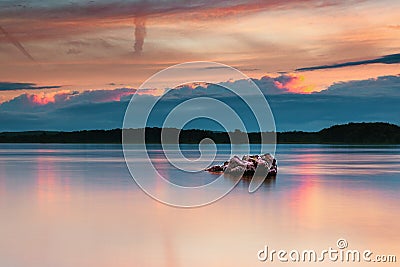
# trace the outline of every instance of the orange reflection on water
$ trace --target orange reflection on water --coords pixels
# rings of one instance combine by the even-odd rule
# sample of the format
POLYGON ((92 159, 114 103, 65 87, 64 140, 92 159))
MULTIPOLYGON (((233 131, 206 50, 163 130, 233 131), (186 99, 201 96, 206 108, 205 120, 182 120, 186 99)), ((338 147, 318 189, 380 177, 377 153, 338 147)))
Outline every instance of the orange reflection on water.
POLYGON ((167 164, 161 150, 160 150, 152 156, 151 160, 157 173, 158 173, 157 177, 154 177, 155 183, 154 187, 157 196, 162 196, 169 193, 168 189, 165 185, 165 180, 169 180, 169 175, 166 169, 165 165, 167 164))
MULTIPOLYGON (((154 209, 155 221, 160 222, 154 230, 158 232, 159 243, 162 252, 160 256, 163 262, 163 266, 172 267, 178 267, 180 266, 176 249, 175 239, 173 238, 174 232, 170 230, 175 226, 168 220, 158 220, 161 218, 168 218, 171 214, 165 204, 158 201, 153 201, 152 205, 154 209)), ((154 155, 152 155, 151 160, 158 175, 158 176, 154 178, 155 184, 156 195, 160 196, 169 193, 168 189, 165 185, 164 179, 169 180, 169 174, 165 167, 166 163, 165 158, 161 150, 159 151, 155 151, 154 155)))
MULTIPOLYGON (((38 156, 36 159, 37 163, 36 186, 37 200, 39 204, 43 204, 52 203, 58 201, 66 201, 70 200, 70 184, 69 177, 60 177, 60 173, 63 171, 56 167, 53 156, 38 156)), ((41 150, 39 150, 40 155, 41 150)))
POLYGON ((296 165, 297 180, 301 183, 289 194, 292 211, 297 215, 295 216, 303 218, 312 224, 318 224, 321 219, 321 209, 323 209, 323 203, 320 201, 323 200, 321 188, 317 184, 320 177, 316 174, 315 170, 321 161, 319 154, 309 153, 305 154, 299 154, 296 158, 300 164, 296 165))

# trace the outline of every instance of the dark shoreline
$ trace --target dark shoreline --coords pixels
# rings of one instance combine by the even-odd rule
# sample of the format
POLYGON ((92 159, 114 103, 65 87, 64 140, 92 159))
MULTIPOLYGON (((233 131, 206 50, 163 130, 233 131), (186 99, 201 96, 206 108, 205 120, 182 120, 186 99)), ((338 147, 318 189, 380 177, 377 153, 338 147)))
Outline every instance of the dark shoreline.
MULTIPOLYGON (((247 143, 247 137, 250 144, 260 144, 263 136, 264 144, 273 143, 276 135, 276 140, 278 144, 315 144, 338 145, 396 145, 400 144, 400 127, 396 125, 387 123, 348 123, 350 124, 336 125, 317 132, 304 132, 300 131, 284 132, 267 132, 259 133, 257 132, 245 133, 238 131, 228 133, 205 130, 181 130, 173 128, 146 128, 146 134, 144 134, 144 129, 128 129, 130 138, 130 144, 140 143, 136 141, 145 139, 147 144, 161 144, 161 131, 163 130, 172 136, 179 135, 179 143, 184 144, 197 144, 205 138, 209 138, 218 144, 230 144, 229 135, 234 136, 237 141, 236 144, 247 143)), ((122 141, 122 129, 113 129, 111 130, 88 130, 68 132, 48 131, 4 132, 0 134, 0 143, 41 143, 64 144, 120 144, 122 141)), ((167 140, 166 144, 175 142, 167 140)))

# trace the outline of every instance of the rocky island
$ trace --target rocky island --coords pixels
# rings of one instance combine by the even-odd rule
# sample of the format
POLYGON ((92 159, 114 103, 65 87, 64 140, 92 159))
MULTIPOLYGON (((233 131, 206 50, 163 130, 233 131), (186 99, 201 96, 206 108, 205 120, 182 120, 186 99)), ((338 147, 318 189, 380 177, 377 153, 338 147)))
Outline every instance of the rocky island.
POLYGON ((210 167, 205 170, 212 173, 223 173, 233 175, 241 175, 244 177, 261 176, 265 177, 276 176, 277 174, 277 162, 275 158, 271 154, 267 153, 262 155, 244 155, 241 159, 237 156, 232 157, 229 161, 224 162, 224 164, 220 165, 215 165, 210 167))

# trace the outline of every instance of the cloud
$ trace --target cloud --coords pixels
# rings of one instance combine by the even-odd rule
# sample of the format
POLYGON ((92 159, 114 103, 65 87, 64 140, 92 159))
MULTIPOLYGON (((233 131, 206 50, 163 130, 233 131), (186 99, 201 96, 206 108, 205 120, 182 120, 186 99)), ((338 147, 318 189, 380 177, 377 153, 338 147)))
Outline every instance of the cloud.
MULTIPOLYGON (((364 80, 336 83, 320 93, 304 94, 291 93, 284 86, 281 90, 276 84, 277 80, 282 84, 291 83, 292 77, 283 76, 273 77, 265 76, 260 79, 253 79, 259 86, 269 103, 275 118, 276 126, 279 131, 297 130, 316 130, 340 123, 368 121, 381 121, 400 124, 400 110, 398 106, 400 99, 400 75, 395 76, 385 76, 364 80)), ((0 104, 0 131, 45 130, 109 129, 122 127, 122 121, 131 96, 137 91, 129 88, 120 88, 111 90, 97 90, 80 92, 72 91, 65 91, 42 93, 23 94, 7 102, 0 104)), ((228 105, 244 120, 246 128, 250 131, 258 131, 258 126, 250 108, 238 97, 221 86, 199 83, 192 85, 185 85, 171 91, 158 102, 154 110, 149 117, 148 125, 160 127, 171 110, 179 104, 189 99, 201 96, 206 96, 219 100, 228 105)), ((185 114, 200 114, 204 111, 219 113, 224 112, 213 104, 200 106, 186 106, 185 114)), ((154 96, 145 91, 144 94, 138 94, 136 104, 137 116, 145 116, 141 105, 145 106, 154 101, 154 96)), ((215 130, 220 130, 216 124, 206 120, 192 122, 191 127, 215 130)), ((228 85, 246 93, 248 81, 244 80, 223 82, 221 85, 228 85)), ((238 126, 229 121, 226 125, 230 130, 234 130, 238 126)), ((250 101, 257 101, 256 97, 249 95, 250 101)), ((179 127, 172 122, 171 127, 179 127)))
POLYGON ((146 18, 144 17, 136 17, 134 21, 135 25, 135 42, 134 47, 135 53, 138 53, 142 52, 143 48, 144 41, 146 34, 146 30, 145 26, 146 18))
POLYGON ((78 92, 73 92, 66 90, 62 90, 64 91, 52 92, 28 93, 22 94, 8 101, 1 104, 1 109, 10 111, 17 110, 24 110, 27 108, 33 108, 37 106, 42 106, 51 104, 55 103, 59 103, 67 101, 72 96, 78 92))
POLYGON ((251 12, 274 8, 275 9, 283 9, 291 7, 323 7, 342 4, 345 1, 329 1, 309 0, 294 0, 282 1, 268 0, 264 1, 254 0, 247 1, 239 0, 225 1, 227 0, 205 0, 193 1, 175 0, 171 1, 157 0, 150 1, 124 0, 115 1, 92 1, 77 3, 71 3, 68 1, 59 1, 45 5, 40 1, 30 1, 25 8, 14 5, 3 5, 0 14, 6 18, 18 15, 28 18, 36 18, 39 14, 43 19, 50 20, 74 20, 78 18, 83 19, 133 18, 143 16, 150 16, 157 17, 162 16, 187 14, 187 16, 194 16, 197 18, 209 19, 215 17, 239 15, 245 12, 251 12))
POLYGON ((112 102, 124 100, 131 95, 135 94, 136 90, 128 88, 118 88, 120 89, 106 90, 95 90, 79 92, 77 91, 65 90, 54 92, 26 93, 20 95, 9 101, 2 103, 0 107, 7 110, 23 109, 26 107, 31 107, 33 108, 43 106, 52 106, 53 108, 57 108, 84 103, 93 103, 112 102))
POLYGON ((400 97, 377 96, 367 97, 347 96, 314 94, 304 95, 289 94, 287 95, 279 95, 268 98, 272 110, 274 114, 277 129, 281 131, 294 130, 313 131, 328 127, 335 124, 339 124, 351 122, 389 122, 400 125, 400 110, 398 107, 400 97))
POLYGON ((265 76, 259 79, 244 80, 246 79, 232 81, 222 82, 217 84, 199 83, 186 84, 173 89, 168 92, 164 97, 167 98, 179 99, 183 98, 204 96, 215 97, 226 97, 235 95, 230 91, 239 92, 243 95, 255 94, 247 89, 251 86, 250 82, 254 82, 258 87, 263 95, 272 95, 290 93, 292 92, 285 86, 290 83, 291 79, 296 79, 296 77, 286 77, 287 81, 283 86, 278 86, 280 80, 285 79, 280 76, 276 77, 265 76))
POLYGON ((305 78, 302 76, 294 74, 284 74, 274 78, 274 85, 278 88, 282 90, 286 90, 287 92, 296 93, 309 93, 313 91, 314 90, 313 86, 309 85, 307 85, 304 81, 305 78))
POLYGON ((24 83, 4 82, 0 82, 0 91, 4 91, 21 90, 31 90, 50 89, 54 89, 62 87, 60 86, 37 86, 37 84, 33 83, 24 83))
POLYGON ((114 45, 109 41, 102 38, 86 38, 83 40, 69 40, 63 43, 64 46, 66 46, 66 54, 71 55, 78 55, 89 52, 99 49, 109 49, 114 47, 114 45))
POLYGON ((344 82, 338 82, 333 84, 323 91, 314 93, 315 94, 333 95, 346 96, 369 96, 373 97, 380 96, 396 97, 400 97, 400 75, 395 75, 383 76, 369 79, 365 80, 360 80, 344 82))
MULTIPOLYGON (((271 95, 293 93, 300 93, 298 94, 310 93, 313 89, 312 85, 307 84, 303 76, 291 73, 286 73, 276 76, 265 75, 259 79, 252 78, 252 80, 260 89, 264 95, 271 95)), ((244 80, 230 82, 228 85, 233 86, 233 88, 242 87, 246 87, 246 81, 244 80)), ((220 84, 225 85, 225 82, 220 84)))
POLYGON ((59 130, 68 131, 76 129, 109 129, 121 127, 124 113, 128 102, 115 102, 91 103, 81 103, 63 106, 52 104, 41 106, 26 107, 22 110, 6 110, 0 106, 0 131, 22 131, 43 129, 46 130, 59 130))
MULTIPOLYGON (((254 68, 238 67, 232 66, 232 69, 233 68, 237 69, 243 72, 248 72, 257 71, 261 70, 258 68, 254 68)), ((211 67, 201 68, 204 69, 208 70, 223 69, 230 69, 231 67, 227 66, 209 66, 211 67)))
MULTIPOLYGON (((96 23, 103 24, 108 21, 133 19, 135 27, 135 52, 139 53, 143 48, 146 31, 145 23, 146 19, 163 19, 175 21, 180 20, 206 20, 222 18, 230 16, 238 16, 270 9, 286 9, 294 7, 314 7, 318 8, 342 4, 344 1, 295 0, 281 1, 269 0, 265 1, 253 0, 248 1, 238 0, 227 1, 223 0, 215 0, 185 1, 181 0, 165 1, 161 0, 145 1, 130 0, 102 1, 82 1, 78 3, 67 1, 54 1, 45 5, 39 0, 27 2, 23 5, 3 4, 0 9, 0 25, 7 25, 18 17, 18 23, 14 23, 11 28, 25 38, 45 37, 51 35, 59 35, 64 31, 77 32, 95 28, 96 23), (35 25, 39 25, 40 31, 31 31, 35 25)), ((12 38, 8 38, 20 51, 33 60, 31 56, 18 41, 14 42, 12 38)))
POLYGON ((75 48, 71 48, 69 49, 68 49, 66 53, 70 55, 77 55, 82 53, 82 50, 77 49, 75 48))
MULTIPOLYGON (((275 118, 277 129, 281 131, 294 130, 316 130, 340 123, 368 121, 382 121, 400 124, 400 111, 398 107, 400 97, 364 97, 316 95, 281 94, 269 96, 268 100, 275 118)), ((109 129, 122 127, 122 122, 128 102, 126 99, 122 101, 100 102, 101 103, 72 101, 65 105, 51 103, 39 106, 18 106, 13 102, 13 107, 5 108, 3 103, 0 107, 0 131, 47 130, 109 129)), ((186 99, 166 99, 154 111, 148 122, 149 126, 161 126, 170 110, 186 99)), ((244 120, 248 131, 256 131, 258 128, 250 110, 245 107, 239 100, 226 97, 221 97, 220 99, 239 112, 244 120)), ((209 121, 199 121, 191 126, 201 128, 215 130, 209 121)), ((206 109, 210 111, 221 112, 218 107, 205 105, 197 108, 196 112, 206 109)), ((138 105, 143 105, 152 100, 152 96, 142 95, 138 105)), ((233 129, 237 126, 225 121, 225 125, 233 129)), ((140 112, 139 106, 137 116, 144 116, 140 112)), ((194 113, 189 108, 186 113, 194 113)), ((167 126, 174 127, 178 125, 171 124, 167 126)))
POLYGON ((381 64, 399 64, 400 62, 400 54, 390 54, 392 55, 387 55, 377 58, 366 60, 356 61, 352 61, 338 64, 326 65, 316 66, 312 67, 308 67, 296 69, 296 71, 308 71, 324 69, 341 68, 343 67, 354 66, 372 64, 380 63, 381 64))
MULTIPOLYGON (((313 87, 306 82, 303 76, 289 73, 276 76, 265 75, 259 79, 254 78, 250 80, 256 84, 264 95, 272 95, 294 93, 299 93, 301 94, 313 92, 313 87)), ((235 91, 239 91, 244 94, 248 94, 245 89, 249 87, 249 80, 241 80, 222 82, 216 85, 201 83, 196 83, 188 85, 184 85, 169 92, 168 97, 180 98, 185 97, 191 97, 204 95, 213 96, 226 96, 230 92, 223 87, 230 88, 235 91)))
MULTIPOLYGON (((260 89, 262 93, 267 96, 286 94, 303 94, 326 95, 349 96, 359 97, 362 96, 369 96, 373 97, 378 96, 400 96, 400 75, 393 75, 383 76, 362 80, 357 80, 341 82, 337 82, 331 85, 326 89, 319 92, 313 92, 313 87, 306 82, 302 76, 294 74, 284 74, 274 77, 266 75, 259 79, 251 79, 260 89)), ((215 97, 228 96, 230 91, 223 87, 231 88, 236 91, 241 90, 242 94, 246 94, 246 89, 249 85, 249 80, 239 80, 235 81, 222 82, 217 85, 202 83, 195 83, 181 86, 169 92, 167 98, 177 98, 196 97, 204 95, 215 97)))
POLYGON ((14 36, 7 32, 4 28, 0 26, 0 32, 3 33, 7 40, 11 43, 25 56, 32 61, 36 62, 35 61, 35 60, 32 56, 25 48, 14 36))

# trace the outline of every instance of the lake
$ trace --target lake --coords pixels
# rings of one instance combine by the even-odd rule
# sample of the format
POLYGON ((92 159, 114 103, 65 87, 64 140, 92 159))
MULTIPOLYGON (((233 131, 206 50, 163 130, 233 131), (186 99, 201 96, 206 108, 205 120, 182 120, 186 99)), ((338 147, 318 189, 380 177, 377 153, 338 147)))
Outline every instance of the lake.
MULTIPOLYGON (((349 249, 370 250, 379 255, 396 255, 399 262, 400 251, 400 146, 278 145, 276 151, 279 169, 278 178, 266 180, 256 193, 248 193, 249 181, 242 181, 226 196, 215 203, 198 208, 174 208, 156 201, 144 193, 132 179, 125 163, 121 146, 115 145, 53 144, 0 144, 0 267, 32 267, 143 266, 260 266, 288 264, 277 262, 263 262, 258 259, 258 252, 267 246, 271 249, 288 251, 312 249, 321 251, 330 247, 337 248, 337 239, 345 238, 349 249)), ((184 186, 202 185, 211 182, 216 176, 206 172, 188 173, 177 171, 161 156, 162 152, 158 146, 149 146, 149 155, 157 160, 159 170, 168 176, 169 180, 184 186)), ((217 161, 221 162, 229 156, 229 146, 218 145, 217 161)), ((184 155, 195 158, 200 154, 195 145, 184 145, 184 155)), ((399 263, 371 263, 372 266, 395 266, 399 263)), ((317 265, 339 265, 344 263, 325 261, 317 265)), ((363 266, 363 263, 345 263, 351 266, 363 266)), ((307 263, 295 262, 295 266, 306 266, 307 263)), ((228 177, 224 182, 233 183, 228 177)), ((259 146, 253 145, 252 149, 257 150, 259 146)))

